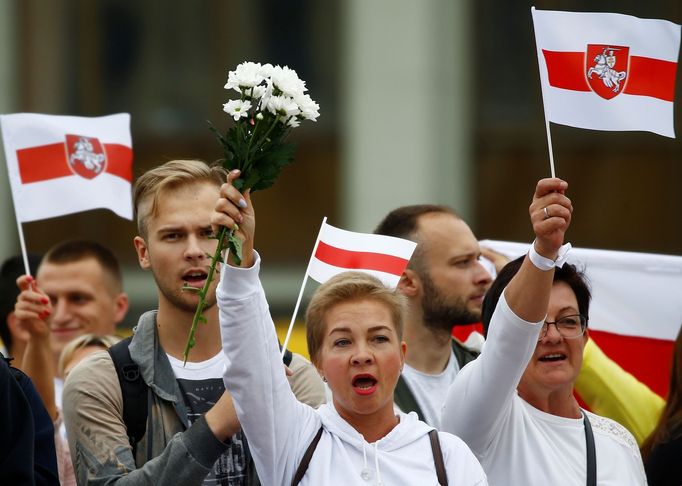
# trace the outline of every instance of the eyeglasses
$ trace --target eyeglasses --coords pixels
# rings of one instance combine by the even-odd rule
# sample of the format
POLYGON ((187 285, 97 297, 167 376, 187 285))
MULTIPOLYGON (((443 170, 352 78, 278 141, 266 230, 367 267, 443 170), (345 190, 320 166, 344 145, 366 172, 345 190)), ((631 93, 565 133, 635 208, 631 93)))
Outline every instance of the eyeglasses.
POLYGON ((547 335, 549 325, 553 324, 559 333, 563 338, 570 339, 577 338, 583 335, 587 326, 587 317, 578 314, 576 315, 565 316, 553 322, 545 321, 540 332, 538 340, 539 341, 547 335))

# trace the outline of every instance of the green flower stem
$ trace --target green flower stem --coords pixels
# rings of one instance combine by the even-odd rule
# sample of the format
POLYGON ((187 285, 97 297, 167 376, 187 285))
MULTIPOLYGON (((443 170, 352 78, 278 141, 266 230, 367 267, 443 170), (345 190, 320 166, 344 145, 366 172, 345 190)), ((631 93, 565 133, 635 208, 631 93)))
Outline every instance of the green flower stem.
POLYGON ((222 260, 222 252, 225 247, 225 240, 234 233, 234 228, 228 236, 228 231, 226 227, 221 227, 217 236, 218 243, 214 254, 211 258, 206 281, 202 289, 198 291, 199 301, 192 323, 185 348, 183 354, 183 366, 186 364, 190 350, 195 344, 195 334, 197 326, 201 322, 206 322, 203 312, 206 304, 206 297, 213 279, 217 263, 222 260))
MULTIPOLYGON (((255 151, 257 151, 261 149, 267 144, 269 135, 277 125, 279 122, 275 116, 272 124, 267 129, 266 133, 256 142, 255 151)), ((245 169, 248 169, 248 161, 245 165, 245 169)), ((250 149, 250 142, 249 147, 250 149)), ((253 141, 253 136, 252 139, 253 141)))

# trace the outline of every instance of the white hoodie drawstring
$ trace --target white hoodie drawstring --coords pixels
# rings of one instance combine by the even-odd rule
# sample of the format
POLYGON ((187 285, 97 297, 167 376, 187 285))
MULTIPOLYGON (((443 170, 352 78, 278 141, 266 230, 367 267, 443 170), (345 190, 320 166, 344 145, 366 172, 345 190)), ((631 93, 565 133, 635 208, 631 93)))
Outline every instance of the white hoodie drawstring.
POLYGON ((379 467, 378 454, 378 446, 376 441, 374 444, 375 462, 375 466, 377 478, 376 486, 383 486, 383 481, 382 483, 381 476, 379 467))
MULTIPOLYGON (((371 481, 374 475, 369 468, 367 463, 366 450, 366 444, 363 440, 363 468, 361 471, 360 475, 363 480, 367 482, 371 481)), ((383 482, 382 482, 379 468, 378 453, 378 446, 376 441, 373 445, 374 445, 374 454, 376 477, 376 481, 373 486, 383 486, 383 482)))
POLYGON ((370 481, 372 476, 371 471, 368 467, 367 463, 366 452, 365 443, 363 440, 363 468, 360 473, 361 477, 364 481, 370 481))

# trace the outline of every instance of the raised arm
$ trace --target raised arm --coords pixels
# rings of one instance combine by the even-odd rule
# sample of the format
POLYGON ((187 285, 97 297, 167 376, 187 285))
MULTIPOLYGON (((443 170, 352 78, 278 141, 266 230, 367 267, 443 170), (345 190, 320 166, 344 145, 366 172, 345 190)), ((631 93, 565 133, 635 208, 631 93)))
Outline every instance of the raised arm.
MULTIPOLYGON (((565 195, 567 182, 554 178, 540 180, 537 185, 533 200, 529 208, 530 218, 536 238, 533 244, 535 252, 541 257, 554 261, 558 258, 560 250, 564 242, 564 235, 570 223, 573 208, 571 202, 565 195)), ((543 319, 547 312, 554 274, 553 266, 546 270, 538 268, 527 255, 519 271, 511 280, 505 291, 505 298, 511 310, 520 318, 530 322, 537 322, 543 319)))
MULTIPOLYGON (((499 428, 508 415, 517 386, 535 348, 541 324, 546 314, 553 277, 553 270, 541 271, 526 257, 520 269, 500 298, 490 323, 487 340, 480 356, 461 370, 449 390, 443 411, 442 422, 444 430, 459 435, 481 459, 499 428)), ((529 212, 536 238, 534 249, 543 257, 553 261, 557 257, 563 241, 563 235, 568 225, 572 208, 569 201, 565 196, 566 183, 557 179, 545 179, 538 182, 529 212), (549 219, 545 214, 544 208, 548 208, 549 219)))
POLYGON ((15 315, 25 329, 29 332, 30 337, 23 359, 22 368, 31 378, 52 420, 56 420, 58 413, 55 398, 54 378, 56 373, 55 359, 50 344, 50 329, 46 319, 51 313, 52 309, 49 298, 41 291, 31 276, 23 275, 16 280, 20 291, 15 307, 15 315))
POLYGON ((233 228, 235 223, 239 225, 238 236, 243 242, 242 267, 225 264, 221 270, 221 280, 217 290, 223 348, 228 362, 224 377, 225 387, 231 392, 239 419, 247 437, 260 480, 264 484, 288 484, 303 451, 321 424, 313 409, 297 401, 286 379, 274 326, 258 275, 261 260, 253 249, 255 218, 249 192, 241 195, 229 182, 222 187, 212 220, 212 224, 233 228))

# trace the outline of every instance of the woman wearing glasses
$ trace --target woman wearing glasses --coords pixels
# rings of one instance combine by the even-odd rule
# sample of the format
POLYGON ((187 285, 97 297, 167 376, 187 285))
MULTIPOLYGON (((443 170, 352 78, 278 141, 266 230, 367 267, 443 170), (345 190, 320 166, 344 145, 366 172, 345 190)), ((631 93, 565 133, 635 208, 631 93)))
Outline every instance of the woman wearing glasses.
POLYGON ((499 274, 485 298, 483 306, 483 323, 489 330, 482 355, 459 373, 449 391, 442 417, 443 428, 460 436, 470 447, 481 462, 491 486, 514 485, 647 485, 637 442, 626 429, 612 420, 583 411, 573 394, 573 387, 581 367, 587 332, 590 292, 582 275, 571 265, 560 266, 565 254, 562 250, 564 233, 570 223, 572 207, 565 195, 566 183, 557 179, 546 179, 539 182, 529 211, 536 238, 528 256, 511 262, 499 274))

